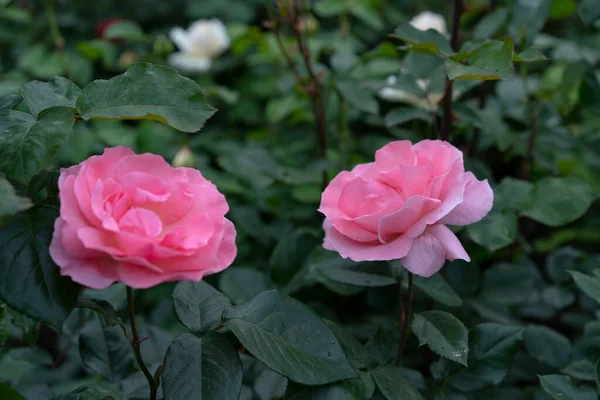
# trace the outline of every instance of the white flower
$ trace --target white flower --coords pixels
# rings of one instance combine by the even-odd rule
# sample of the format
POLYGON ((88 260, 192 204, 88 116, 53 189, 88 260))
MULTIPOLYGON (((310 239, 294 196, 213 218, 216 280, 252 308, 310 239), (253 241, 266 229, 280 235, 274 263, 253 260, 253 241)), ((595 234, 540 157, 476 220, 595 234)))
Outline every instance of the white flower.
POLYGON ((179 149, 174 158, 172 162, 173 167, 194 167, 194 156, 191 150, 188 145, 185 145, 179 149))
POLYGON ((379 91, 379 96, 386 101, 407 103, 427 110, 433 110, 443 97, 443 93, 428 93, 429 80, 425 79, 417 79, 416 82, 417 86, 423 91, 423 95, 419 96, 399 88, 394 88, 393 85, 397 82, 397 77, 394 75, 389 75, 386 81, 387 85, 379 91))
POLYGON ((170 33, 170 38, 176 45, 181 52, 173 53, 169 58, 170 64, 176 68, 192 72, 203 72, 209 70, 212 64, 212 60, 224 52, 230 45, 230 40, 225 26, 219 19, 213 19, 209 20, 199 20, 195 22, 189 27, 187 31, 179 27, 173 28, 170 33))
POLYGON ((417 29, 424 31, 431 29, 435 30, 444 35, 447 33, 447 29, 446 22, 443 16, 429 11, 426 11, 419 14, 412 19, 409 23, 417 29))

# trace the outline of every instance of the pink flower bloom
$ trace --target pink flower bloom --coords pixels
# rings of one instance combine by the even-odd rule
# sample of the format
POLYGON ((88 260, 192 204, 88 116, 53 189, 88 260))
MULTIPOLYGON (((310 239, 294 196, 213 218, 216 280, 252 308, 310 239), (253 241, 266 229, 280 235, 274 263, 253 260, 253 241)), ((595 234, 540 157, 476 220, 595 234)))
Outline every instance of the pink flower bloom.
POLYGON ((228 210, 226 199, 211 182, 205 179, 198 170, 187 168, 172 168, 162 157, 151 154, 136 155, 126 147, 107 148, 102 156, 93 156, 78 165, 63 170, 59 179, 60 217, 56 220, 54 234, 50 247, 50 255, 61 269, 61 274, 70 276, 73 280, 85 286, 96 289, 105 288, 117 281, 135 288, 147 288, 167 281, 188 280, 199 280, 206 275, 220 272, 231 264, 236 255, 235 229, 232 223, 224 217, 228 210))
POLYGON ((465 172, 462 152, 446 142, 440 141, 424 140, 414 145, 409 141, 391 142, 376 152, 375 162, 356 166, 352 171, 342 171, 330 183, 323 193, 319 211, 326 216, 323 226, 325 233, 324 248, 336 251, 343 257, 358 261, 387 260, 400 259, 405 268, 418 275, 428 277, 440 270, 446 260, 462 259, 471 260, 458 239, 446 225, 467 225, 479 221, 491 210, 493 203, 493 192, 487 180, 480 181, 470 172, 465 172))

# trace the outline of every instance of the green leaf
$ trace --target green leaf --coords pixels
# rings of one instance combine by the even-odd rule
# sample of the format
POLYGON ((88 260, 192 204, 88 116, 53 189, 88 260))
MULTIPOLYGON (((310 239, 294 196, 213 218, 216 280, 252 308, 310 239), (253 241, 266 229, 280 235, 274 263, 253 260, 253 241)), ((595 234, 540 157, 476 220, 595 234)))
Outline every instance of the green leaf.
POLYGON ((575 13, 577 7, 577 3, 573 0, 553 0, 549 16, 549 18, 554 20, 558 20, 566 18, 575 13))
POLYGON ((157 65, 140 63, 132 65, 126 73, 107 80, 97 80, 87 85, 83 90, 77 102, 77 109, 83 120, 98 119, 118 120, 129 119, 147 119, 156 120, 184 132, 194 132, 199 131, 216 110, 206 103, 204 95, 198 85, 191 80, 180 75, 175 71, 167 67, 157 65))
POLYGON ((281 98, 274 98, 270 99, 266 106, 265 114, 268 122, 274 124, 282 121, 293 114, 298 110, 304 109, 308 104, 306 99, 301 97, 296 92, 292 92, 281 98))
POLYGON ((60 174, 60 170, 54 170, 50 171, 42 170, 31 179, 27 186, 26 195, 31 198, 34 198, 40 191, 45 190, 45 195, 43 199, 45 200, 51 197, 58 197, 59 191, 58 186, 58 182, 60 174))
POLYGON ((523 38, 526 44, 531 43, 535 37, 543 28, 550 13, 553 0, 517 0, 514 4, 509 25, 509 31, 511 35, 519 40, 523 38))
POLYGON ((467 227, 467 231, 469 238, 478 244, 485 247, 491 252, 505 247, 513 243, 517 237, 518 229, 518 219, 516 213, 509 211, 503 212, 491 212, 480 221, 467 227))
POLYGON ((201 337, 190 334, 184 334, 175 339, 165 357, 162 378, 163 392, 166 400, 210 399, 235 400, 239 398, 242 387, 242 365, 234 345, 224 336, 213 332, 209 332, 201 337))
POLYGON ((319 240, 313 235, 307 232, 296 231, 282 236, 275 247, 269 261, 269 270, 272 280, 277 283, 287 283, 293 275, 301 268, 305 261, 307 254, 318 244, 319 240))
POLYGON ((331 66, 336 72, 343 73, 350 71, 352 68, 360 62, 360 58, 353 53, 348 51, 343 52, 337 51, 331 58, 331 66))
POLYGON ((336 81, 335 83, 337 88, 341 95, 348 103, 362 111, 370 114, 379 115, 379 104, 370 90, 362 86, 360 81, 349 81, 336 81))
POLYGON ((74 122, 74 115, 67 107, 53 107, 42 112, 38 117, 38 121, 24 121, 7 126, 0 136, 0 168, 5 171, 8 177, 26 183, 38 172, 50 163, 56 153, 69 136, 72 130, 74 122))
POLYGON ((33 318, 45 321, 56 330, 60 330, 62 324, 75 306, 80 286, 72 282, 70 278, 60 276, 59 269, 51 260, 48 248, 52 238, 54 223, 59 214, 55 208, 45 205, 40 205, 16 216, 5 226, 0 229, 0 293, 0 297, 13 308, 33 318))
POLYGON ((107 301, 101 299, 79 298, 76 304, 76 308, 84 308, 89 309, 100 315, 103 319, 105 323, 108 327, 119 326, 125 333, 126 327, 122 320, 118 316, 116 311, 112 305, 107 301))
POLYGON ((574 221, 584 215, 596 196, 589 185, 573 177, 558 178, 552 177, 545 177, 536 182, 529 198, 521 207, 521 212, 526 216, 545 225, 555 227, 564 225, 574 221))
POLYGON ((325 17, 329 17, 339 15, 347 10, 346 4, 344 0, 324 0, 317 2, 314 6, 314 11, 320 16, 325 17))
POLYGON ((543 290, 541 294, 541 298, 544 302, 552 307, 557 310, 561 310, 567 307, 575 302, 576 298, 574 291, 563 288, 559 286, 549 286, 543 290))
POLYGON ((109 27, 104 30, 102 37, 106 39, 118 39, 141 40, 145 38, 143 30, 141 29, 139 25, 132 21, 124 20, 113 22, 109 27))
POLYGON ((500 30, 506 23, 508 19, 509 14, 507 8, 498 8, 488 14, 480 20, 473 30, 473 37, 476 39, 487 39, 492 37, 497 34, 500 30))
POLYGON ((73 82, 63 77, 53 77, 48 82, 34 81, 24 84, 21 88, 21 94, 28 107, 30 112, 37 117, 40 112, 48 108, 58 106, 62 106, 75 109, 77 100, 82 90, 73 82))
POLYGON ((4 400, 25 400, 25 397, 24 397, 16 390, 12 388, 6 384, 2 382, 0 382, 0 398, 4 400))
POLYGON ((323 263, 316 264, 316 270, 328 279, 332 281, 344 284, 362 287, 380 287, 393 285, 397 283, 396 279, 391 275, 387 263, 381 262, 382 263, 368 262, 359 263, 339 260, 339 262, 323 263))
POLYGON ((584 24, 589 25, 599 18, 600 18, 600 9, 597 5, 596 0, 582 0, 579 4, 577 12, 579 16, 584 23, 584 24))
POLYGON ((551 280, 556 283, 565 283, 571 280, 571 276, 567 270, 574 270, 585 255, 585 253, 572 247, 562 247, 552 251, 547 257, 545 269, 546 273, 551 280))
POLYGON ((202 281, 195 282, 191 281, 182 281, 177 284, 172 294, 174 305, 174 310, 179 321, 193 332, 198 333, 209 331, 218 327, 221 323, 221 316, 226 307, 231 305, 229 299, 206 282, 202 281))
POLYGON ((9 182, 5 178, 0 178, 0 225, 3 218, 14 215, 22 211, 29 209, 32 205, 31 200, 25 197, 18 196, 15 190, 9 182))
POLYGON ((532 357, 549 365, 555 368, 564 368, 570 363, 572 355, 572 348, 569 339, 563 335, 547 327, 539 325, 529 325, 525 331, 524 336, 525 346, 527 351, 532 357))
POLYGON ((276 372, 296 382, 309 385, 319 385, 355 377, 356 373, 348 361, 339 342, 321 319, 313 312, 297 300, 281 295, 275 291, 268 291, 257 296, 243 305, 226 309, 223 315, 226 326, 230 328, 247 350, 276 372))
POLYGON ((124 396, 120 393, 115 393, 115 391, 100 387, 96 385, 92 386, 87 386, 87 385, 78 388, 70 393, 62 396, 55 397, 51 400, 126 400, 124 396))
POLYGON ((372 372, 373 379, 387 400, 424 400, 424 398, 419 392, 405 377, 400 368, 394 367, 383 367, 372 372))
POLYGON ((94 61, 102 60, 103 66, 107 69, 112 69, 117 60, 118 52, 119 49, 116 44, 105 40, 95 39, 94 40, 82 41, 77 44, 77 51, 88 59, 94 61))
POLYGON ((539 377, 542 388, 547 393, 555 400, 597 400, 597 397, 593 391, 579 388, 574 384, 570 377, 562 375, 541 375, 539 377))
POLYGON ((586 359, 579 359, 571 362, 568 366, 560 371, 564 373, 577 380, 594 381, 595 379, 595 365, 590 360, 586 359))
POLYGON ((595 380, 597 388, 600 388, 600 359, 595 365, 595 380))
POLYGON ((285 393, 287 387, 288 381, 286 378, 270 370, 266 369, 257 376, 254 382, 254 389, 260 400, 269 400, 282 398, 285 393))
POLYGON ((268 289, 267 278, 264 273, 254 268, 240 267, 231 267, 220 273, 219 289, 231 300, 233 304, 241 304, 251 299, 251 298, 268 289))
POLYGON ((10 128, 15 125, 27 123, 34 123, 36 120, 31 114, 20 111, 14 110, 2 110, 0 113, 0 132, 4 133, 10 128))
POLYGON ((134 354, 128 339, 125 336, 123 330, 117 327, 109 327, 101 323, 97 317, 88 322, 84 327, 79 338, 79 350, 84 366, 92 372, 100 375, 114 382, 118 382, 125 377, 132 363, 134 354))
POLYGON ((285 395, 283 399, 286 400, 365 400, 365 387, 364 382, 360 379, 350 379, 324 386, 310 387, 312 386, 303 386, 293 383, 289 384, 285 395))
POLYGON ((494 80, 501 79, 510 79, 513 75, 513 44, 510 40, 505 42, 499 41, 489 41, 482 46, 470 52, 462 52, 450 58, 446 62, 446 72, 450 80, 459 79, 494 80))
POLYGON ((434 116, 426 111, 420 108, 415 108, 404 107, 400 108, 395 108, 389 111, 385 116, 385 120, 386 126, 390 128, 404 123, 409 121, 416 120, 421 120, 425 122, 429 123, 433 120, 434 116))
POLYGON ((0 97, 0 110, 10 110, 20 104, 23 99, 22 98, 20 94, 9 94, 0 97))
POLYGON ((513 61, 518 62, 529 62, 544 61, 548 59, 541 50, 531 47, 519 53, 514 55, 513 61))
POLYGON ((1 350, 4 346, 8 337, 8 332, 6 328, 6 320, 7 308, 6 304, 2 303, 0 303, 0 348, 1 350))
POLYGON ((468 368, 462 369, 452 375, 448 382, 450 386, 464 392, 479 391, 498 384, 503 381, 511 368, 513 358, 519 349, 522 341, 524 328, 516 326, 510 326, 494 323, 484 323, 477 325, 473 333, 469 353, 468 368))
POLYGON ((481 294, 483 298, 491 303, 502 304, 522 304, 528 302, 531 296, 531 292, 542 280, 536 265, 530 262, 524 261, 518 265, 503 263, 496 263, 484 272, 481 294))
POLYGON ((460 307, 463 303, 461 298, 439 273, 427 278, 414 275, 414 283, 416 287, 420 289, 433 299, 440 303, 450 307, 460 307))
POLYGON ((366 368, 368 363, 369 355, 368 351, 349 331, 329 320, 325 319, 324 321, 340 344, 350 362, 355 369, 366 368))
POLYGON ((461 364, 467 366, 468 348, 468 332, 464 324, 450 313, 439 311, 428 311, 415 314, 412 323, 412 329, 419 340, 420 346, 427 344, 430 349, 439 355, 461 364))
POLYGON ((377 11, 377 8, 373 7, 372 5, 361 0, 350 0, 348 7, 348 11, 354 16, 373 29, 379 31, 383 29, 385 25, 381 17, 377 11))
POLYGON ((594 269, 594 276, 587 275, 580 272, 571 270, 567 271, 573 278, 578 287, 587 295, 593 299, 600 304, 600 269, 594 269))
POLYGON ((515 210, 519 210, 522 203, 526 202, 530 196, 533 189, 533 185, 531 182, 512 178, 513 177, 505 177, 494 189, 494 208, 501 210, 508 209, 515 210))
POLYGON ((450 56, 455 54, 446 38, 438 32, 434 30, 422 31, 414 27, 408 22, 397 27, 392 36, 402 40, 409 44, 409 50, 434 55, 439 55, 450 56))

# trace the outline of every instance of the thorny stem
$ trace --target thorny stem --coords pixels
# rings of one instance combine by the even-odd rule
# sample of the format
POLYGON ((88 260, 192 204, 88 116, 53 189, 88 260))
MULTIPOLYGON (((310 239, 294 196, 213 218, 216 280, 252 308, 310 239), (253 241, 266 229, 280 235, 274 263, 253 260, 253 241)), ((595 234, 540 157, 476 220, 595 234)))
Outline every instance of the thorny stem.
MULTIPOLYGON (((453 81, 446 78, 446 82, 444 94, 444 108, 442 126, 440 138, 446 141, 450 139, 452 123, 452 95, 453 81)), ((460 19, 463 8, 463 0, 454 0, 454 6, 452 22, 450 44, 453 51, 458 51, 459 31, 460 19)))
POLYGON ((401 327, 401 335, 399 345, 398 345, 396 357, 394 365, 399 366, 402 358, 405 346, 408 336, 408 328, 410 324, 410 320, 412 315, 413 287, 413 274, 410 272, 408 272, 408 295, 407 302, 405 308, 402 293, 402 286, 400 282, 399 287, 399 296, 401 312, 401 319, 400 323, 401 327))
MULTIPOLYGON (((288 3, 288 8, 283 16, 287 18, 287 22, 291 28, 294 37, 297 43, 298 50, 302 58, 308 77, 309 85, 304 89, 311 99, 312 110, 316 126, 316 130, 319 146, 319 155, 321 159, 326 159, 326 147, 327 137, 325 111, 320 79, 315 72, 311 60, 307 42, 302 34, 300 20, 299 22, 300 10, 298 4, 298 0, 290 0, 288 3)), ((279 48, 297 79, 298 83, 304 84, 305 80, 299 72, 293 59, 287 51, 280 34, 278 20, 271 18, 270 24, 272 28, 279 48)), ((327 177, 326 172, 323 172, 323 190, 327 184, 327 177)))
POLYGON ((148 381, 150 389, 150 400, 156 400, 158 387, 160 382, 160 375, 163 369, 162 365, 159 366, 153 376, 146 366, 141 353, 140 345, 146 339, 140 339, 137 328, 133 298, 133 290, 131 287, 127 287, 127 295, 129 314, 131 327, 132 337, 130 340, 131 345, 134 351, 136 359, 143 373, 148 381))

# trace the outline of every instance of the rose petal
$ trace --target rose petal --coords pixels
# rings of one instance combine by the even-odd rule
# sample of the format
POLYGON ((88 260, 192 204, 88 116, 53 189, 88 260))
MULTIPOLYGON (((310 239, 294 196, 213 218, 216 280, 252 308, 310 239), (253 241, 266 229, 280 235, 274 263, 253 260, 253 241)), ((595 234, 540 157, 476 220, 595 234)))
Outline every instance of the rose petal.
POLYGON ((425 230, 423 234, 413 240, 412 247, 406 256, 400 260, 402 265, 411 272, 417 275, 425 277, 430 277, 442 268, 446 260, 446 251, 444 247, 436 237, 425 230))
POLYGON ((343 171, 336 176, 330 183, 324 191, 322 195, 321 205, 318 211, 324 214, 336 228, 336 229, 354 240, 365 242, 377 240, 377 235, 375 231, 370 231, 357 224, 350 218, 344 215, 338 206, 339 201, 343 191, 347 184, 352 181, 358 179, 353 173, 347 171, 343 171))
POLYGON ((428 227, 427 232, 437 238, 444 248, 446 252, 446 258, 451 261, 458 259, 462 259, 470 263, 470 258, 459 240, 453 232, 447 227, 441 224, 436 224, 428 227))
POLYGON ((178 222, 178 224, 168 228, 161 242, 161 245, 174 248, 178 248, 188 250, 195 250, 206 245, 214 234, 214 226, 208 214, 203 212, 201 213, 191 213, 178 222))
POLYGON ((448 186, 447 190, 441 204, 435 209, 426 214, 406 232, 407 235, 414 238, 422 234, 428 225, 432 225, 436 223, 452 211, 458 205, 463 202, 463 197, 466 184, 464 180, 461 181, 454 178, 462 176, 462 171, 463 167, 462 160, 456 160, 451 168, 450 172, 445 176, 441 176, 434 179, 433 186, 436 180, 440 182, 439 186, 442 191, 446 190, 445 181, 454 183, 448 186))
POLYGON ((375 162, 377 167, 380 172, 385 173, 391 171, 400 165, 414 165, 415 159, 412 152, 413 147, 411 142, 407 140, 395 141, 389 143, 380 149, 376 151, 375 158, 375 162))
POLYGON ((127 212, 119 222, 119 227, 133 233, 150 238, 158 236, 161 232, 163 228, 162 222, 159 216, 152 211, 147 209, 134 207, 127 212))
POLYGON ((223 270, 232 264, 237 254, 237 248, 235 243, 236 235, 236 231, 232 222, 227 219, 224 219, 223 234, 217 253, 217 264, 216 268, 206 272, 209 273, 215 273, 223 270))
POLYGON ((463 198, 463 202, 455 207, 450 213, 440 220, 440 223, 454 225, 468 225, 477 222, 487 215, 492 208, 493 204, 494 196, 493 192, 487 180, 480 181, 476 179, 472 173, 468 172, 465 175, 469 181, 466 186, 463 198))
POLYGON ((71 263, 62 268, 60 272, 62 276, 69 276, 73 281, 90 288, 98 290, 105 289, 118 280, 118 277, 115 271, 117 262, 107 257, 102 258, 88 259, 73 258, 71 263))
POLYGON ((147 261, 140 258, 132 257, 119 257, 120 261, 117 268, 117 273, 119 277, 119 281, 124 283, 128 286, 138 289, 145 289, 159 284, 165 282, 163 272, 160 268, 152 265, 147 261))
POLYGON ((434 176, 442 175, 447 173, 456 160, 462 160, 463 156, 462 152, 448 142, 437 140, 423 140, 413 145, 413 153, 417 159, 417 165, 425 165, 431 163, 434 165, 434 176))
POLYGON ((438 207, 441 203, 441 200, 427 198, 419 195, 410 197, 404 204, 401 209, 393 213, 384 216, 379 220, 378 231, 379 238, 382 242, 386 242, 389 238, 406 232, 415 224, 419 221, 422 216, 427 214, 438 207))
POLYGON ((342 234, 326 219, 323 224, 323 228, 325 232, 325 237, 323 245, 325 249, 336 251, 344 258, 350 258, 355 261, 393 260, 404 257, 410 249, 412 243, 412 239, 403 235, 392 241, 383 244, 379 242, 365 243, 355 241, 342 234))
POLYGON ((124 256, 126 253, 115 246, 114 240, 108 236, 110 235, 103 231, 90 227, 85 227, 77 230, 77 235, 85 247, 89 249, 97 250, 112 256, 124 256))

